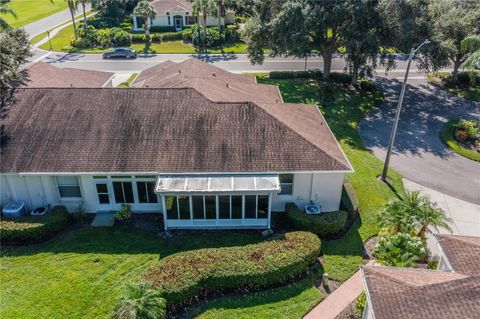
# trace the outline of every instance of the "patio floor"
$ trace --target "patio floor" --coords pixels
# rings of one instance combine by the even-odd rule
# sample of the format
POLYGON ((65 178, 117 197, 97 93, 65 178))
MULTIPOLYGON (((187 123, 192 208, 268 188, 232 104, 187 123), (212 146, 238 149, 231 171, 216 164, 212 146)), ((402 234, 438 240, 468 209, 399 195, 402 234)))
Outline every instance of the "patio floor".
POLYGON ((115 217, 113 212, 100 212, 102 213, 97 213, 94 219, 91 224, 92 227, 111 227, 113 226, 115 221, 115 217))

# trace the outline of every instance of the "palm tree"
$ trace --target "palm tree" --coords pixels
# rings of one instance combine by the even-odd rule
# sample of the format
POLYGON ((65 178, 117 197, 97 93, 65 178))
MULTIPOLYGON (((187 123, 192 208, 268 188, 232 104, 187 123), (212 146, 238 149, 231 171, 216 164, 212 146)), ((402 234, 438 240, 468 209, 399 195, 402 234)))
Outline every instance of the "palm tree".
POLYGON ((72 21, 74 30, 75 37, 77 33, 77 32, 75 20, 75 11, 77 11, 78 1, 76 0, 64 0, 67 2, 71 16, 72 21))
POLYGON ((150 39, 149 33, 150 27, 149 19, 154 19, 156 15, 155 9, 151 6, 149 2, 145 0, 141 0, 141 2, 140 0, 135 8, 134 7, 133 14, 135 16, 139 16, 143 17, 144 21, 145 38, 146 42, 145 47, 145 51, 149 51, 150 39))
POLYGON ((84 28, 86 34, 87 28, 87 24, 86 9, 86 5, 92 1, 89 0, 79 0, 80 4, 81 2, 82 8, 84 19, 84 28))
POLYGON ((415 230, 414 218, 416 210, 420 208, 425 198, 418 193, 420 192, 411 192, 413 193, 406 192, 406 195, 404 199, 396 199, 388 202, 385 208, 378 216, 378 221, 380 226, 392 229, 394 232, 411 233, 415 230))
POLYGON ((416 211, 415 219, 417 226, 421 228, 417 234, 418 237, 424 238, 427 228, 430 226, 434 228, 438 231, 440 227, 452 232, 451 227, 448 225, 453 221, 448 217, 447 217, 444 211, 436 206, 436 205, 431 203, 427 197, 427 199, 424 206, 420 209, 416 211))
POLYGON ((133 284, 127 285, 127 294, 120 301, 115 310, 114 317, 116 319, 160 319, 165 317, 166 311, 166 300, 161 295, 160 291, 151 288, 146 284, 143 283, 134 285, 133 284))
POLYGON ((226 10, 225 5, 225 1, 223 0, 217 0, 217 14, 216 12, 217 19, 218 29, 220 32, 222 27, 221 24, 221 18, 225 16, 225 12, 226 10))
POLYGON ((194 0, 193 5, 193 13, 198 16, 197 26, 199 29, 200 16, 202 17, 203 21, 203 36, 204 50, 205 48, 205 42, 207 35, 207 19, 208 15, 215 15, 217 11, 217 3, 213 0, 194 0))
POLYGON ((480 69, 480 35, 475 35, 471 36, 465 38, 461 43, 460 49, 461 53, 467 53, 471 52, 471 55, 467 59, 464 64, 464 68, 473 70, 474 69, 480 69))
POLYGON ((9 14, 12 16, 16 18, 17 16, 15 11, 10 7, 0 2, 0 29, 6 30, 11 29, 11 27, 4 18, 1 17, 1 15, 9 14))

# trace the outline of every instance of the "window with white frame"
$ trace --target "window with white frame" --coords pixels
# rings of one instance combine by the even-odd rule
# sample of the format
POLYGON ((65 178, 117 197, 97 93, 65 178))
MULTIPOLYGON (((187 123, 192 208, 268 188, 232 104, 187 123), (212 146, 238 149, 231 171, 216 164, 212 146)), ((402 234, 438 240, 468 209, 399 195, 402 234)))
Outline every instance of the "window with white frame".
POLYGON ((191 25, 196 24, 196 17, 194 16, 185 16, 185 25, 191 25))
POLYGON ((138 199, 140 203, 158 203, 158 198, 155 192, 154 193, 156 181, 138 181, 136 182, 138 194, 138 199))
POLYGON ((81 192, 79 182, 77 176, 57 176, 55 177, 58 188, 59 194, 61 198, 81 198, 81 192))
POLYGON ((292 174, 280 174, 279 177, 281 190, 279 193, 279 195, 292 195, 293 193, 293 189, 294 175, 292 174))

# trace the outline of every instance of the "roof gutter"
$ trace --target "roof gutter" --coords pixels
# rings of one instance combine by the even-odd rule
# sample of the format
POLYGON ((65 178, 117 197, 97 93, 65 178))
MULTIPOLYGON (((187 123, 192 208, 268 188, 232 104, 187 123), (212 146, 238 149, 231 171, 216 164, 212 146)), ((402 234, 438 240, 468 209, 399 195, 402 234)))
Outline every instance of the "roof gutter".
POLYGON ((367 305, 369 305, 368 309, 370 310, 372 315, 372 319, 375 319, 375 315, 372 303, 371 297, 369 292, 368 287, 365 276, 364 272, 364 268, 363 264, 360 268, 361 277, 364 288, 365 291, 367 304, 363 314, 362 318, 365 318, 365 311, 367 307, 367 305))

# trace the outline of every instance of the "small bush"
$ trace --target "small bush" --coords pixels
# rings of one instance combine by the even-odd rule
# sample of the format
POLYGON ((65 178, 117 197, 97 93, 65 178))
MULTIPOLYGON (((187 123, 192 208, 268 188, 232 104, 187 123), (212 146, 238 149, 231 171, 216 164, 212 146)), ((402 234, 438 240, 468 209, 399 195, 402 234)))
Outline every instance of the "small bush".
POLYGON ((404 267, 410 267, 414 266, 416 262, 425 258, 428 256, 428 249, 424 247, 424 244, 421 238, 404 233, 397 233, 397 234, 381 237, 376 245, 373 253, 374 257, 382 263, 389 266, 404 267))
POLYGON ((350 84, 351 82, 351 76, 347 73, 345 73, 331 72, 329 77, 330 81, 341 84, 346 85, 350 84))
POLYGON ((12 244, 33 243, 43 240, 61 231, 67 224, 69 220, 69 214, 64 206, 54 206, 45 216, 26 216, 14 219, 7 219, 3 217, 0 221, 0 236, 2 243, 12 244))
POLYGON ((225 42, 230 43, 236 43, 240 41, 241 40, 241 36, 237 28, 231 28, 229 25, 224 31, 224 38, 225 42))
POLYGON ((378 91, 378 89, 375 83, 367 79, 361 79, 359 80, 358 81, 357 86, 361 91, 365 92, 369 92, 373 93, 378 91))
POLYGON ((359 318, 358 319, 362 318, 363 314, 366 304, 366 296, 365 292, 362 292, 360 296, 356 299, 355 304, 355 318, 359 318))
POLYGON ((83 49, 92 47, 92 43, 89 39, 85 38, 77 37, 71 41, 71 45, 74 47, 83 49))
POLYGON ((158 264, 147 269, 142 276, 142 280, 161 290, 165 298, 170 306, 182 304, 205 292, 214 292, 220 290, 230 290, 242 288, 249 289, 269 286, 275 284, 282 283, 305 272, 308 266, 315 262, 320 252, 320 239, 315 235, 308 232, 293 232, 285 234, 284 238, 278 238, 256 244, 235 247, 199 249, 175 254, 160 260, 158 264))
POLYGON ((309 215, 305 213, 292 203, 287 203, 285 212, 287 219, 294 228, 315 233, 322 238, 327 238, 337 234, 345 227, 348 216, 347 212, 341 210, 332 212, 325 212, 318 215, 309 215))
POLYGON ((169 32, 171 33, 166 33, 160 34, 161 41, 173 41, 182 40, 183 38, 183 33, 181 32, 169 32))
POLYGON ((130 46, 132 43, 132 39, 131 35, 127 32, 119 28, 112 28, 111 31, 110 35, 111 39, 111 43, 115 46, 130 46))
POLYGON ((128 204, 121 204, 120 210, 115 213, 115 219, 122 221, 129 220, 131 217, 131 206, 128 204))
POLYGON ((182 36, 182 40, 185 42, 192 42, 192 29, 190 28, 186 29, 185 29, 181 32, 182 36))
POLYGON ((176 30, 174 26, 151 26, 150 28, 150 32, 154 33, 171 32, 175 32, 176 30))
POLYGON ((474 141, 478 138, 479 128, 477 121, 473 121, 461 119, 458 123, 458 124, 455 125, 457 138, 461 141, 470 140, 474 141))
POLYGON ((153 289, 145 283, 138 284, 131 284, 127 285, 127 292, 125 296, 120 299, 119 303, 115 309, 113 317, 115 319, 160 319, 165 318, 166 312, 166 301, 162 296, 160 291, 153 289))
POLYGON ((273 79, 311 79, 320 79, 322 76, 322 72, 317 69, 313 69, 315 70, 299 71, 274 71, 270 72, 270 78, 273 79))
MULTIPOLYGON (((132 43, 145 43, 145 34, 132 34, 132 43)), ((153 39, 153 35, 152 37, 152 41, 154 41, 153 39)), ((160 41, 158 37, 158 42, 160 41)))
MULTIPOLYGON (((205 42, 206 47, 215 47, 220 45, 225 42, 224 41, 224 35, 219 32, 218 28, 214 27, 209 27, 211 28, 207 28, 207 34, 205 42)), ((203 45, 204 39, 204 31, 203 27, 200 27, 200 35, 199 33, 196 25, 195 24, 192 28, 192 43, 197 46, 199 45, 203 45)))

